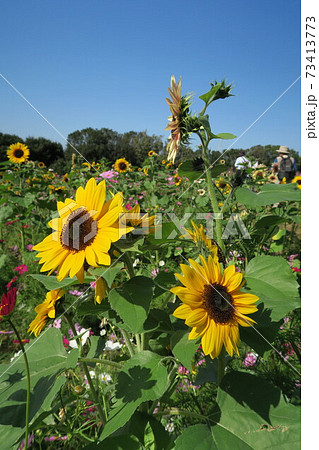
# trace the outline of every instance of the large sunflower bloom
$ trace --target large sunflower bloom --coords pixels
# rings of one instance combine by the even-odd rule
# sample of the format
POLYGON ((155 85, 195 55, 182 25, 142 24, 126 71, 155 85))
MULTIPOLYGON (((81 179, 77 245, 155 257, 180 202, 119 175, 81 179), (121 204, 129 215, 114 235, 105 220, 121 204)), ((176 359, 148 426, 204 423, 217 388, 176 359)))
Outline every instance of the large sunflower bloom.
POLYGON ((25 145, 21 143, 18 142, 18 143, 10 145, 9 149, 7 151, 7 156, 10 161, 11 162, 20 164, 28 159, 30 154, 29 148, 25 145))
POLYGON ((181 264, 181 268, 183 275, 175 274, 184 286, 172 288, 171 291, 180 298, 183 304, 175 310, 173 315, 184 320, 186 324, 192 328, 188 339, 195 339, 201 336, 201 342, 204 354, 216 359, 224 346, 231 357, 235 351, 238 355, 238 346, 240 339, 238 325, 247 327, 256 322, 243 314, 252 314, 257 311, 256 302, 259 298, 252 294, 241 292, 243 274, 235 272, 235 265, 228 266, 222 274, 217 258, 209 256, 207 261, 200 255, 202 266, 193 260, 189 259, 190 266, 181 264))
POLYGON ((105 202, 106 188, 104 179, 97 186, 94 177, 87 182, 85 189, 78 187, 75 200, 68 198, 63 202, 59 201, 57 205, 60 217, 50 221, 49 225, 53 230, 52 234, 48 236, 41 242, 32 248, 38 252, 39 263, 43 265, 40 272, 47 271, 53 272, 56 268, 59 282, 69 275, 72 279, 76 275, 81 284, 84 280, 84 265, 96 267, 100 265, 110 265, 111 259, 108 253, 112 242, 116 242, 125 234, 132 230, 132 228, 119 227, 119 217, 125 210, 123 206, 123 197, 121 193, 116 194, 111 200, 105 202))
POLYGON ((121 159, 117 159, 114 164, 114 168, 117 172, 124 173, 128 171, 130 167, 130 163, 124 158, 119 158, 121 159))
POLYGON ((28 331, 29 333, 33 333, 37 337, 45 326, 49 319, 54 319, 56 316, 56 304, 59 299, 65 294, 65 291, 61 289, 57 289, 51 291, 47 293, 44 301, 35 308, 35 312, 37 312, 37 315, 34 320, 30 323, 28 331))

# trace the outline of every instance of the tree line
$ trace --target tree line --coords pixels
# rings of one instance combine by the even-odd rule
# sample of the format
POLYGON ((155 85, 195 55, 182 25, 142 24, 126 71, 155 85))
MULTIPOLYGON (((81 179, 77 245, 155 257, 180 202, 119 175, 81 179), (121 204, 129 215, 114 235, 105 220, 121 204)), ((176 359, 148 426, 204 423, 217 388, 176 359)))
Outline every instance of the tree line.
MULTIPOLYGON (((61 144, 42 137, 28 137, 24 139, 16 135, 0 133, 0 162, 7 160, 6 151, 11 144, 21 142, 28 146, 30 150, 30 159, 34 161, 41 161, 62 175, 71 169, 72 154, 76 154, 76 159, 79 163, 84 162, 82 155, 90 162, 97 161, 104 159, 112 164, 116 159, 124 157, 134 166, 141 166, 147 157, 149 151, 153 150, 164 159, 166 158, 166 145, 161 136, 148 135, 146 131, 139 132, 131 131, 123 133, 119 133, 111 129, 105 128, 99 129, 87 128, 73 132, 68 135, 65 150, 61 144)), ((246 150, 246 157, 253 162, 257 161, 270 167, 274 159, 278 155, 277 150, 280 145, 256 145, 246 150)), ((212 161, 223 159, 227 167, 233 167, 238 154, 241 148, 226 150, 211 150, 212 161)), ((176 165, 188 159, 200 160, 201 152, 200 148, 194 151, 189 145, 181 145, 176 160, 176 165)), ((295 158, 298 170, 301 170, 299 153, 291 149, 291 155, 295 158)))

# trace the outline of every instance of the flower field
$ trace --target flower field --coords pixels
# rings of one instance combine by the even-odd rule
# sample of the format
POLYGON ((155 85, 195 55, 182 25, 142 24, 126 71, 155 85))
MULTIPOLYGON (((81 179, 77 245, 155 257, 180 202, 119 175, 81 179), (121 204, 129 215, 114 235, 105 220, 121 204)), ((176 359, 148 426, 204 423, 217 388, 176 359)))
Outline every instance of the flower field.
POLYGON ((75 153, 70 170, 62 176, 40 161, 32 161, 27 145, 15 142, 7 149, 7 161, 1 163, 0 191, 1 195, 0 260, 1 274, 0 334, 1 354, 0 377, 0 410, 1 449, 163 449, 252 449, 283 448, 298 449, 300 445, 301 340, 300 335, 300 211, 301 177, 296 175, 290 183, 284 179, 279 182, 276 171, 261 163, 237 171, 221 158, 213 161, 209 148, 214 139, 234 139, 231 133, 213 133, 207 111, 213 102, 230 96, 231 86, 216 82, 202 97, 203 110, 196 114, 191 113, 191 96, 181 96, 181 82, 172 77, 167 101, 171 114, 167 128, 171 133, 166 152, 159 154, 150 148, 142 167, 136 167, 127 159, 87 161, 75 153), (181 144, 187 143, 191 135, 200 142, 201 159, 175 163, 181 144))

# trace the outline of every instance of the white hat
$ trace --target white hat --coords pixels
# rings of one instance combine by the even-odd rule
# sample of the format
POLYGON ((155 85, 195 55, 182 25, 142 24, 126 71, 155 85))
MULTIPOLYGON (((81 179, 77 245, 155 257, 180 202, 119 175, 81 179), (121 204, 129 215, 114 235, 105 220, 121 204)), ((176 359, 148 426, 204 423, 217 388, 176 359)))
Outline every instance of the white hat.
POLYGON ((281 147, 277 150, 275 150, 279 153, 285 154, 289 154, 289 150, 287 146, 279 146, 281 147))

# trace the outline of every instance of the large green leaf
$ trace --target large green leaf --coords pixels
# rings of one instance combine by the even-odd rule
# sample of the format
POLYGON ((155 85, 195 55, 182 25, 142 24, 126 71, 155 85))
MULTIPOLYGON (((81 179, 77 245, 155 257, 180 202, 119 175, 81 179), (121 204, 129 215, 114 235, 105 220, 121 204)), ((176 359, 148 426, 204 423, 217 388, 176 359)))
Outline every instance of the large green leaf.
POLYGON ((264 206, 284 201, 301 201, 301 195, 300 191, 296 186, 296 184, 266 184, 261 187, 260 192, 256 193, 245 187, 239 187, 236 191, 236 198, 238 202, 248 207, 252 207, 252 208, 264 206))
MULTIPOLYGON (((48 276, 39 274, 30 274, 27 276, 31 276, 34 279, 42 283, 47 290, 62 289, 69 286, 75 285, 79 285, 79 282, 76 277, 72 278, 72 279, 68 277, 66 278, 62 281, 58 281, 56 277, 52 276, 48 276)), ((95 281, 95 277, 86 277, 84 281, 88 283, 92 281, 95 281)))
POLYGON ((140 404, 147 401, 159 399, 165 392, 167 385, 167 372, 164 366, 160 363, 161 357, 149 351, 143 351, 134 356, 124 364, 123 368, 118 377, 118 382, 116 387, 115 402, 114 406, 111 410, 108 421, 99 439, 106 438, 119 428, 125 425, 140 404))
POLYGON ((124 263, 120 262, 110 267, 103 267, 95 268, 90 270, 90 273, 95 276, 102 277, 106 282, 110 289, 116 276, 121 270, 124 266, 124 263))
POLYGON ((216 139, 223 139, 225 140, 232 139, 236 138, 236 136, 230 133, 220 133, 216 135, 214 135, 215 140, 216 139))
POLYGON ((199 346, 199 340, 197 339, 193 340, 189 340, 188 337, 189 333, 185 330, 178 330, 171 336, 171 348, 174 355, 187 369, 192 370, 192 364, 194 360, 194 356, 199 346))
POLYGON ((203 424, 199 424, 188 427, 184 430, 181 435, 177 438, 175 442, 175 446, 174 450, 223 450, 217 447, 216 443, 213 438, 212 433, 209 427, 203 424))
POLYGON ((240 327, 240 334, 241 340, 251 347, 261 356, 267 351, 271 349, 271 345, 274 341, 278 333, 282 321, 275 322, 271 320, 271 310, 267 309, 264 309, 264 304, 262 303, 258 305, 258 311, 250 316, 257 323, 252 327, 240 327))
POLYGON ((213 427, 213 433, 218 449, 228 449, 234 437, 243 441, 242 445, 234 448, 249 448, 257 450, 268 449, 292 450, 300 448, 300 408, 286 402, 281 395, 280 390, 261 377, 243 372, 233 371, 225 375, 218 390, 217 401, 219 410, 216 414, 215 419, 219 424, 213 427), (226 429, 230 440, 227 444, 226 435, 226 429))
POLYGON ((129 280, 120 287, 110 291, 109 300, 112 307, 130 329, 132 333, 138 333, 143 331, 143 325, 148 315, 153 294, 154 284, 151 279, 143 276, 138 276, 129 280))
POLYGON ((254 258, 248 263, 245 274, 246 283, 245 290, 258 296, 264 304, 265 309, 271 309, 271 316, 274 321, 277 321, 284 317, 288 312, 298 307, 299 303, 298 284, 287 261, 283 258, 279 256, 262 255, 254 258))
MULTIPOLYGON (((30 367, 31 383, 30 422, 43 412, 50 408, 53 398, 61 387, 64 382, 63 377, 57 377, 61 372, 71 367, 75 367, 77 360, 78 350, 74 348, 69 355, 63 346, 61 332, 53 327, 43 332, 39 338, 31 340, 29 344, 25 346, 30 367)), ((7 441, 8 448, 10 448, 16 438, 16 428, 22 434, 25 423, 26 387, 26 376, 23 356, 15 360, 10 364, 4 364, 0 366, 0 424, 14 427, 12 435, 13 440, 7 441)))

